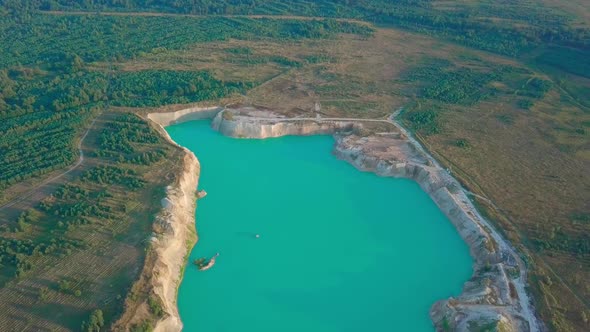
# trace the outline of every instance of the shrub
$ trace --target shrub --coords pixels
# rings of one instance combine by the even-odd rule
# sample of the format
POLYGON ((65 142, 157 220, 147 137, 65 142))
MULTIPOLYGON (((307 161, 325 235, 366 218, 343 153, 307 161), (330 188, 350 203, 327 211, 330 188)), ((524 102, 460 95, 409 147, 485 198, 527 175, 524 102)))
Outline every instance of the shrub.
POLYGON ((82 331, 87 332, 99 332, 104 325, 104 321, 103 312, 99 309, 97 309, 92 312, 89 317, 88 322, 83 322, 81 328, 82 331))
POLYGON ((148 321, 145 321, 139 325, 135 325, 131 327, 130 331, 133 332, 151 332, 153 331, 153 327, 152 323, 148 321))
POLYGON ((438 121, 438 113, 432 110, 428 110, 426 111, 415 111, 408 113, 407 117, 413 129, 418 130, 427 135, 440 133, 441 130, 438 121))
POLYGON ((163 311, 162 307, 159 301, 153 297, 149 297, 148 300, 148 304, 152 313, 158 317, 162 317, 164 312, 163 311))
POLYGON ((518 99, 517 106, 520 108, 525 110, 529 110, 534 104, 531 100, 525 99, 520 99, 519 101, 518 99))
POLYGON ((465 149, 471 148, 469 142, 465 139, 458 139, 455 141, 455 145, 460 148, 465 149))
POLYGON ((49 291, 47 287, 43 287, 39 289, 38 300, 42 302, 44 302, 48 300, 49 291))

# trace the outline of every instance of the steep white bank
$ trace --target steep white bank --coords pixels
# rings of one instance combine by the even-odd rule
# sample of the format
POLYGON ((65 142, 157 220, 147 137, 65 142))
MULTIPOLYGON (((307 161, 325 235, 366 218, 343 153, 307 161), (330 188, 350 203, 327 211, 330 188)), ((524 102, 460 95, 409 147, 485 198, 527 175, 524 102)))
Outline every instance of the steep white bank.
MULTIPOLYGON (((154 332, 180 332, 183 326, 179 315, 177 303, 177 292, 182 278, 182 274, 189 254, 197 239, 195 224, 195 213, 198 183, 200 171, 200 164, 193 152, 179 145, 171 139, 161 124, 171 123, 178 120, 178 116, 186 121, 190 119, 196 119, 185 112, 175 112, 168 117, 160 115, 150 117, 160 128, 160 133, 172 144, 181 148, 184 152, 181 170, 174 182, 167 188, 166 195, 162 200, 162 209, 156 219, 157 227, 164 231, 153 239, 152 247, 156 255, 153 272, 152 283, 154 294, 160 298, 165 315, 155 324, 154 332)), ((193 109, 199 116, 206 114, 197 109, 193 109)))
POLYGON ((167 188, 166 198, 162 201, 163 209, 157 219, 160 227, 164 232, 154 240, 153 247, 157 255, 156 262, 153 272, 153 289, 155 294, 160 297, 163 304, 163 309, 166 314, 156 325, 154 331, 180 331, 182 327, 177 305, 177 291, 180 284, 183 270, 190 250, 197 240, 194 221, 195 201, 200 168, 198 161, 192 152, 186 150, 183 159, 183 167, 182 172, 175 183, 167 188))
POLYGON ((227 115, 229 111, 224 111, 217 114, 213 120, 212 124, 212 128, 227 136, 241 138, 247 138, 260 139, 292 135, 307 135, 330 134, 341 131, 350 130, 354 127, 352 122, 338 121, 332 121, 328 122, 308 120, 296 121, 291 121, 288 119, 256 117, 237 115, 227 115))
POLYGON ((223 108, 215 106, 217 107, 197 107, 189 108, 173 112, 164 112, 150 113, 147 117, 151 120, 163 127, 178 123, 194 120, 211 119, 215 117, 223 108))

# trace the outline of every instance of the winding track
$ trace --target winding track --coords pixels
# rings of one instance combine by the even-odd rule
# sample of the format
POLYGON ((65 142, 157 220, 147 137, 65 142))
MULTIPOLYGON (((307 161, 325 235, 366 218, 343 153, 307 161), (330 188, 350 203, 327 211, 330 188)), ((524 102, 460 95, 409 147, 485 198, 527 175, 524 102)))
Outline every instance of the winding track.
POLYGON ((20 195, 4 205, 0 206, 0 210, 10 207, 20 202, 36 193, 38 189, 62 177, 76 169, 84 162, 84 152, 82 148, 83 143, 89 132, 93 128, 96 121, 102 113, 99 113, 93 120, 87 129, 79 140, 77 148, 79 153, 79 157, 75 164, 74 164, 64 171, 50 178, 45 180, 38 184, 28 191, 20 195))
MULTIPOLYGON (((59 179, 80 167, 83 163, 85 159, 84 156, 84 152, 82 148, 84 142, 88 134, 93 127, 96 121, 104 112, 110 108, 110 101, 107 97, 105 107, 96 115, 82 136, 81 136, 77 146, 79 157, 75 164, 71 166, 64 171, 50 178, 43 181, 24 193, 19 195, 0 207, 0 212, 32 196, 42 187, 54 181, 59 179)), ((107 96, 112 86, 112 76, 113 66, 111 60, 108 63, 109 68, 107 82, 107 96)))

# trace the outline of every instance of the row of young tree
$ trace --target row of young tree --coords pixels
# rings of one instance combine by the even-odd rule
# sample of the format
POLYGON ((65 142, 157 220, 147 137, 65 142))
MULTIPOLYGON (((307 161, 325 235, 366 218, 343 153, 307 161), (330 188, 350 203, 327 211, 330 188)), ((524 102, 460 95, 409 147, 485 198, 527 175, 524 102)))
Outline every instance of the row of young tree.
POLYGON ((0 125, 0 132, 4 133, 0 137, 0 185, 1 189, 31 177, 41 175, 64 167, 74 161, 76 154, 73 145, 73 141, 80 131, 83 125, 87 123, 91 111, 87 109, 81 109, 64 113, 43 112, 26 114, 21 117, 12 117, 4 120, 0 125))
POLYGON ((161 148, 155 149, 145 149, 145 147, 157 143, 163 142, 161 136, 150 126, 146 122, 135 115, 126 113, 109 123, 98 138, 99 148, 94 153, 99 157, 105 158, 110 158, 119 163, 128 163, 142 165, 150 165, 163 159, 166 154, 165 150, 161 148))
POLYGON ((68 240, 61 238, 58 241, 55 237, 48 241, 34 241, 30 239, 21 240, 19 239, 0 237, 0 272, 9 270, 13 272, 14 277, 18 277, 22 276, 33 267, 32 260, 36 257, 40 257, 46 255, 59 254, 63 254, 76 248, 79 245, 74 241, 68 240))
POLYGON ((166 71, 150 71, 123 73, 115 77, 112 86, 113 93, 112 104, 122 106, 142 107, 147 106, 157 106, 165 104, 187 103, 205 100, 215 100, 236 93, 244 93, 255 84, 248 82, 240 82, 222 81, 216 78, 208 71, 188 72, 166 71))
POLYGON ((132 169, 114 166, 98 166, 85 172, 80 178, 84 181, 91 181, 100 184, 117 185, 121 185, 133 190, 134 189, 138 189, 144 187, 145 181, 138 176, 137 172, 132 169))

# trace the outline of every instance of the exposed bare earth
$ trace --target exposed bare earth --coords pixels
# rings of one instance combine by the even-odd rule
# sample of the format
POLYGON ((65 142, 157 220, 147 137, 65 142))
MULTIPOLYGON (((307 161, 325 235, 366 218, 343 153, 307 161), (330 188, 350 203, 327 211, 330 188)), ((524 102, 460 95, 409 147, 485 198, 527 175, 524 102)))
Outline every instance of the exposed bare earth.
MULTIPOLYGON (((166 197, 162 199, 162 211, 157 217, 156 222, 164 232, 157 237, 152 238, 152 247, 156 254, 155 265, 153 271, 152 285, 155 295, 160 298, 165 315, 157 322, 154 331, 182 331, 182 326, 177 305, 177 290, 181 280, 186 260, 197 239, 195 224, 195 203, 197 196, 197 189, 200 170, 200 165, 195 154, 183 147, 184 152, 182 172, 172 185, 167 188, 166 197)), ((151 114, 147 117, 159 119, 168 124, 179 114, 169 113, 169 119, 162 119, 155 115, 151 114)), ((171 144, 177 145, 162 128, 160 131, 171 144)), ((194 114, 202 109, 191 109, 194 114)), ((184 121, 195 119, 190 117, 184 121)), ((160 122, 154 121, 160 126, 160 122)))
POLYGON ((168 315, 158 322, 155 331, 180 331, 182 327, 176 303, 177 292, 186 258, 197 239, 194 224, 195 199, 199 173, 199 162, 191 151, 187 151, 183 159, 183 173, 175 184, 167 188, 167 196, 163 201, 163 210, 157 220, 167 230, 159 237, 154 239, 154 248, 158 256, 154 270, 154 291, 164 304, 163 309, 168 315))
MULTIPOLYGON (((222 109, 219 107, 194 107, 192 108, 184 109, 172 112, 160 113, 152 113, 148 114, 148 118, 161 126, 167 126, 172 124, 195 120, 213 118, 222 109)), ((173 141, 169 137, 168 138, 172 143, 173 141)))
MULTIPOLYGON (((262 138, 292 135, 334 134, 336 141, 335 152, 338 157, 348 161, 361 170, 374 172, 380 176, 405 177, 417 181, 452 222, 468 246, 475 262, 473 276, 464 286, 463 292, 458 298, 439 301, 432 306, 430 315, 437 329, 442 330, 446 327, 461 331, 477 326, 492 324, 507 331, 538 331, 542 328, 534 313, 530 298, 526 291, 526 267, 513 248, 490 225, 477 211, 458 182, 450 175, 414 140, 393 119, 372 121, 389 123, 396 126, 386 133, 363 134, 362 119, 285 118, 268 111, 262 111, 249 108, 224 109, 216 115, 213 121, 213 127, 226 135, 234 137, 262 138)), ((165 265, 174 266, 169 272, 179 272, 165 274, 157 278, 163 283, 168 282, 175 287, 162 287, 161 298, 166 304, 165 309, 169 316, 158 324, 157 330, 163 331, 178 330, 181 326, 176 307, 176 289, 187 248, 183 246, 181 255, 172 253, 180 247, 174 233, 169 233, 173 241, 161 241, 160 252, 165 265)), ((194 208, 186 199, 194 199, 194 190, 192 196, 173 190, 168 193, 169 204, 164 209, 171 228, 180 227, 182 234, 187 232, 184 228, 193 222, 186 219, 193 216, 194 208)), ((190 110, 171 113, 149 114, 149 118, 158 123, 173 123, 193 118, 205 118, 210 116, 211 110, 195 108, 190 110)), ((192 178, 188 173, 191 166, 185 162, 185 170, 182 178, 193 179, 195 184, 198 180, 198 166, 192 178)))

